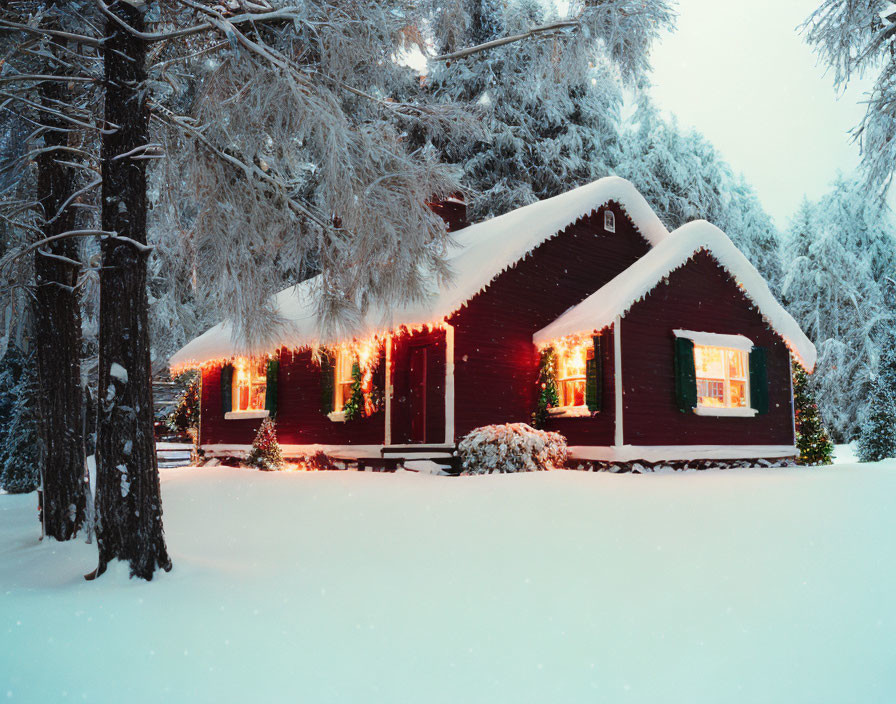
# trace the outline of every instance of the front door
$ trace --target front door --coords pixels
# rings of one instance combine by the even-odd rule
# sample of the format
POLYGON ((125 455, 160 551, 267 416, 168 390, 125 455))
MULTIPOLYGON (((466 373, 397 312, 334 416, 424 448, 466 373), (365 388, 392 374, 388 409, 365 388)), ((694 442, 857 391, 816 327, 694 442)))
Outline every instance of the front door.
POLYGON ((427 359, 430 345, 415 345, 410 349, 409 365, 408 411, 410 423, 410 443, 427 443, 427 359))
POLYGON ((391 399, 392 442, 396 444, 440 444, 445 442, 445 335, 442 329, 430 332, 420 332, 394 339, 392 363, 393 369, 393 391, 391 399))

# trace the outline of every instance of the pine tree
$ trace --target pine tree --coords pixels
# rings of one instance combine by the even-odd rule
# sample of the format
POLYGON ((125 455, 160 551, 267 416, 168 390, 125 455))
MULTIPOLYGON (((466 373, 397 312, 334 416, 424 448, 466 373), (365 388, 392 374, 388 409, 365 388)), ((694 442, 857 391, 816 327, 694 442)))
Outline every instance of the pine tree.
POLYGON ((200 405, 199 391, 200 381, 198 377, 190 381, 180 396, 175 408, 168 417, 166 423, 171 430, 178 433, 185 433, 192 429, 197 428, 199 423, 200 405))
POLYGON ((839 176, 830 192, 817 204, 803 203, 789 230, 785 250, 787 259, 781 288, 784 304, 819 350, 819 360, 812 382, 813 389, 826 402, 821 412, 835 442, 849 442, 857 437, 877 367, 881 344, 894 324, 893 307, 886 304, 884 287, 896 268, 896 247, 893 224, 887 211, 868 202, 862 183, 839 176))
POLYGON ((39 487, 40 442, 36 414, 36 380, 34 370, 34 355, 21 355, 11 349, 4 358, 0 370, 0 386, 3 390, 3 414, 0 420, 0 488, 10 493, 28 493, 39 487))
POLYGON ((797 438, 796 445, 800 453, 797 463, 805 465, 826 465, 832 463, 833 445, 822 423, 821 417, 810 386, 809 378, 805 371, 798 363, 793 362, 793 378, 795 421, 797 438))
MULTIPOLYGON (((468 207, 471 222, 498 215, 532 202, 548 198, 612 173, 620 158, 619 120, 625 86, 635 84, 646 75, 648 50, 660 29, 674 23, 668 4, 661 0, 641 2, 637 13, 626 5, 613 0, 574 8, 580 31, 556 37, 538 37, 483 51, 452 61, 437 61, 430 66, 427 89, 438 101, 472 106, 483 115, 484 135, 452 142, 436 137, 432 138, 443 160, 463 168, 462 184, 469 190, 468 207)), ((441 5, 433 24, 443 54, 527 31, 533 27, 558 19, 549 5, 538 0, 463 0, 441 5)))
POLYGON ((863 418, 857 443, 858 449, 858 456, 862 462, 875 462, 892 457, 896 457, 896 405, 893 400, 891 390, 882 383, 879 375, 872 384, 868 402, 863 418))
POLYGON ((872 384, 863 415, 858 440, 858 456, 862 462, 873 462, 896 456, 896 397, 894 393, 896 378, 896 335, 890 334, 883 343, 881 357, 878 364, 878 372, 872 384))
POLYGON ((250 451, 246 459, 246 464, 265 471, 277 471, 283 468, 282 450, 278 442, 275 424, 270 418, 265 418, 259 428, 250 451))

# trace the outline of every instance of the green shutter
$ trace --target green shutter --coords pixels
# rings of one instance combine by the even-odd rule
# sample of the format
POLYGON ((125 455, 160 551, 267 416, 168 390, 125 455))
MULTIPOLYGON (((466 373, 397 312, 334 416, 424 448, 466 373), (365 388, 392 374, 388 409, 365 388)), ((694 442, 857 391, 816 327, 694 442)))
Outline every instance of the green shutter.
POLYGON ((768 382, 766 354, 766 348, 753 347, 749 355, 750 395, 751 407, 755 409, 758 414, 766 414, 769 410, 768 382))
POLYGON ((275 417, 277 412, 278 390, 278 381, 279 361, 276 359, 269 359, 267 365, 266 378, 265 409, 268 411, 271 418, 275 417))
POLYGON ((676 405, 681 412, 688 412, 696 408, 697 402, 697 396, 696 375, 694 355, 694 344, 692 340, 682 337, 675 337, 674 363, 676 405))
POLYGON ((222 413, 225 414, 233 410, 232 397, 232 389, 233 365, 229 363, 225 363, 221 368, 221 383, 222 413))
POLYGON ((586 360, 586 384, 585 388, 586 404, 591 413, 600 412, 602 404, 602 364, 600 336, 595 336, 592 338, 593 344, 593 357, 586 360))
POLYGON ((334 358, 330 352, 323 350, 320 353, 321 383, 321 391, 320 404, 321 412, 326 415, 332 412, 334 407, 334 397, 335 371, 334 358))

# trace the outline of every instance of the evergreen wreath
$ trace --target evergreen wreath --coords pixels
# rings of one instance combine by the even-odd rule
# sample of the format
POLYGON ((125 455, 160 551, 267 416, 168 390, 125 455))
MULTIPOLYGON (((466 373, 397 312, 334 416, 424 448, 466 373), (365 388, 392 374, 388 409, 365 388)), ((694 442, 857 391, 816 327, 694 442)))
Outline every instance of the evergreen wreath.
POLYGON ((352 376, 351 395, 348 401, 344 404, 343 409, 345 420, 347 421, 363 417, 365 413, 365 407, 364 394, 362 388, 362 374, 359 362, 356 357, 352 367, 352 376))

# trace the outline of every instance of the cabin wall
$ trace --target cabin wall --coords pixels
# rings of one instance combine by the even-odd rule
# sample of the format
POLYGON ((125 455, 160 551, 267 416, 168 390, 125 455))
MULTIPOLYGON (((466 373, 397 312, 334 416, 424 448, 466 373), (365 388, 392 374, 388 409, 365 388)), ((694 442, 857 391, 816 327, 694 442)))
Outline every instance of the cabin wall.
MULTIPOLYGON (((487 289, 476 296, 448 321, 455 326, 455 422, 457 439, 479 425, 508 422, 530 422, 537 398, 538 354, 532 342, 532 335, 572 306, 580 302, 644 255, 650 247, 618 205, 612 202, 609 206, 616 214, 616 233, 603 230, 604 207, 568 227, 497 277, 487 289)), ((604 410, 594 418, 552 419, 548 428, 563 432, 572 444, 611 444, 614 432, 612 394, 612 376, 604 388, 604 410)), ((612 371, 612 347, 611 343, 602 346, 610 352, 610 362, 604 364, 605 382, 608 370, 612 371)))
POLYGON ((701 252, 631 308, 621 323, 623 396, 624 410, 624 443, 633 445, 794 445, 792 418, 789 351, 778 335, 771 330, 728 273, 705 252, 701 252), (680 412, 675 401, 673 329, 681 329, 746 336, 757 346, 766 348, 769 389, 769 412, 755 417, 712 417, 680 412))
MULTIPOLYGON (((382 410, 369 417, 346 422, 334 422, 321 412, 321 370, 308 350, 294 353, 281 349, 278 382, 278 410, 276 420, 279 442, 283 445, 327 444, 338 445, 358 444, 363 445, 382 445, 385 431, 385 414, 382 410)), ((262 420, 226 420, 221 403, 220 367, 202 369, 201 422, 201 444, 251 444, 262 420)))

